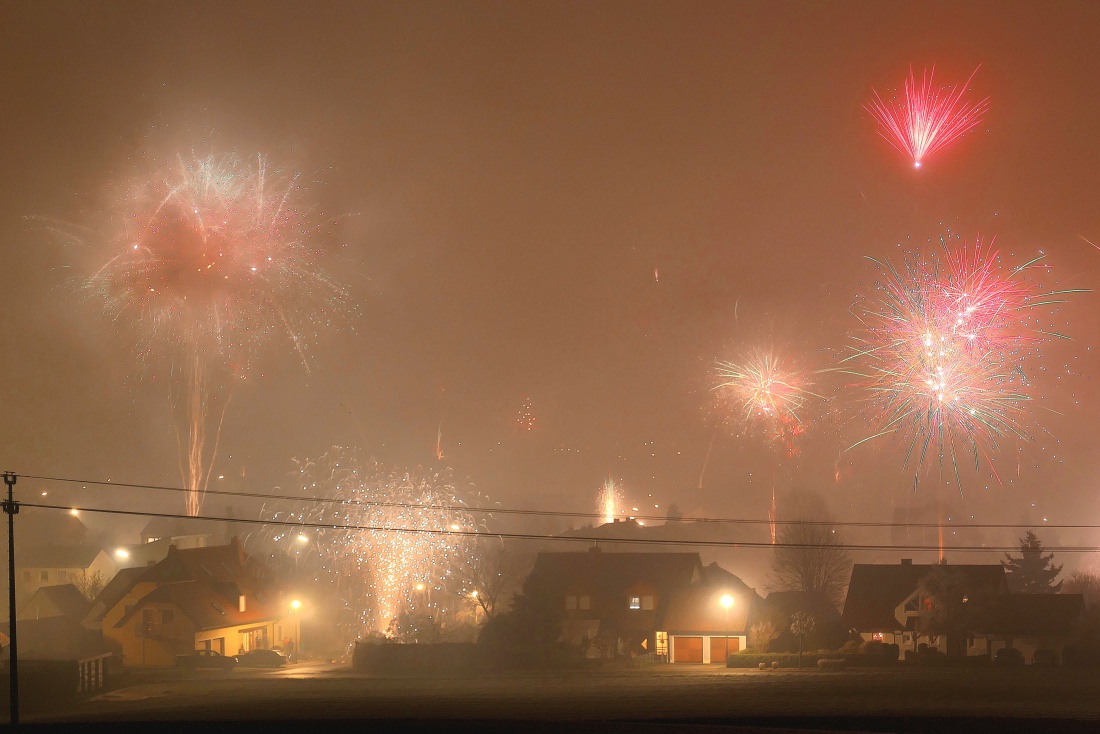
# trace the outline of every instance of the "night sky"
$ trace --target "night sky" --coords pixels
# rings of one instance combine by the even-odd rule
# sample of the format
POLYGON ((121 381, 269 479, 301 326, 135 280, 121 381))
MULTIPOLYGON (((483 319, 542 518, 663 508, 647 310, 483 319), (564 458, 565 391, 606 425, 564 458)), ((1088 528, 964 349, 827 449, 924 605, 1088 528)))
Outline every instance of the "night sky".
MULTIPOLYGON (((283 483, 296 458, 317 456, 333 445, 353 446, 389 465, 436 465, 436 445, 469 490, 509 507, 594 511, 597 490, 609 474, 622 483, 629 503, 660 515, 671 501, 690 515, 765 517, 774 480, 782 502, 812 495, 838 520, 891 520, 896 508, 942 501, 981 522, 1090 523, 1097 519, 1098 294, 1075 296, 1054 318, 1074 340, 1052 346, 1031 367, 1041 394, 1035 443, 1005 450, 1005 485, 973 476, 960 488, 926 476, 916 491, 900 450, 886 438, 843 452, 872 431, 854 412, 844 379, 821 378, 828 402, 813 412, 797 458, 779 463, 763 441, 741 435, 714 408, 713 362, 769 345, 811 368, 828 368, 843 349, 854 297, 871 293, 877 273, 866 257, 892 258, 949 232, 989 238, 1016 264, 1044 251, 1061 287, 1100 288, 1100 220, 1100 8, 1094 3, 490 3, 4 3, 0 7, 0 140, 0 241, 4 257, 0 343, 5 348, 0 453, 6 470, 55 476, 179 485, 176 438, 163 385, 142 375, 116 327, 75 296, 71 283, 103 256, 93 235, 81 245, 58 240, 46 219, 94 226, 108 190, 134 161, 179 151, 261 153, 303 173, 309 199, 338 225, 322 246, 325 268, 347 286, 356 305, 343 326, 319 335, 308 372, 287 343, 277 343, 229 410, 216 474, 224 487, 264 492, 283 483), (863 106, 872 91, 898 88, 911 63, 957 84, 980 64, 971 89, 992 105, 980 128, 932 158, 919 173, 880 138, 863 106)), ((73 502, 181 511, 180 497, 92 490, 64 495, 73 502)), ((1100 542, 1100 533, 1050 532, 1043 542, 1100 542)))

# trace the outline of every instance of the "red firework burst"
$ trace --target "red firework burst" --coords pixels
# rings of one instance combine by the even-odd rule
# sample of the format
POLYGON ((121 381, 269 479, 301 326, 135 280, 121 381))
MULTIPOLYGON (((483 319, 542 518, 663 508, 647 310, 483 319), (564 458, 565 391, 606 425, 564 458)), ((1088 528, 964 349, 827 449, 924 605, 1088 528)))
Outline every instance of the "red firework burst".
POLYGON ((864 106, 879 124, 879 134, 898 150, 912 159, 915 168, 920 168, 925 159, 978 126, 989 105, 989 97, 975 102, 965 101, 964 96, 977 68, 963 85, 936 88, 933 81, 934 69, 925 69, 918 84, 911 66, 909 77, 904 82, 902 98, 885 102, 875 89, 874 99, 864 106))

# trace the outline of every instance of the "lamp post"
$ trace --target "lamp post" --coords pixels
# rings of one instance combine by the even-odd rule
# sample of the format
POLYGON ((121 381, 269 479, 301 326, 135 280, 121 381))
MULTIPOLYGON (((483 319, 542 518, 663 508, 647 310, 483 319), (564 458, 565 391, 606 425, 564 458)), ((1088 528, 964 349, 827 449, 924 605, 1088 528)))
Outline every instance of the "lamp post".
POLYGON ((296 656, 294 662, 297 662, 300 656, 300 615, 294 616, 294 613, 300 609, 301 605, 301 600, 295 599, 290 602, 291 614, 294 618, 294 647, 293 654, 296 656))
POLYGON ((728 664, 729 651, 728 647, 729 633, 729 611, 734 603, 734 599, 731 595, 728 594, 721 596, 720 603, 724 609, 725 621, 725 651, 726 661, 728 664))

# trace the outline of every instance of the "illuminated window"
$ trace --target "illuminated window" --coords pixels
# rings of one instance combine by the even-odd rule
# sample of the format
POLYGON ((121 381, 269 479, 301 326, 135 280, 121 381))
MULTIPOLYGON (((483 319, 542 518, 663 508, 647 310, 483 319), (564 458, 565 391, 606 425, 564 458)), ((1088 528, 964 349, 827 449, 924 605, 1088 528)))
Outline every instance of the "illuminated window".
POLYGON ((656 632, 656 639, 655 654, 660 655, 668 655, 668 636, 667 632, 661 631, 656 632))
POLYGON ((654 598, 652 595, 642 596, 642 602, 641 606, 642 610, 651 610, 655 609, 654 598))
POLYGON ((576 610, 577 606, 578 600, 576 596, 566 596, 565 602, 565 606, 566 610, 576 610))
POLYGON ((884 642, 884 633, 880 632, 876 632, 872 634, 872 640, 878 642, 884 642))
POLYGON ((629 609, 634 610, 640 610, 642 605, 641 604, 641 597, 633 596, 629 598, 629 609))
POLYGON ((581 610, 589 610, 591 607, 591 597, 587 595, 583 595, 578 598, 578 608, 581 610))

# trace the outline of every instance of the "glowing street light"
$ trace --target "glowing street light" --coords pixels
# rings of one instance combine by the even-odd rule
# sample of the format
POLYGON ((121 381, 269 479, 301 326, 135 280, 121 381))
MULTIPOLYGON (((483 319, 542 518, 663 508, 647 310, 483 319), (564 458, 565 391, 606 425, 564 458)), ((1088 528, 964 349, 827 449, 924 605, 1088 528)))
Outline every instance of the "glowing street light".
POLYGON ((730 594, 726 594, 720 597, 719 603, 723 607, 725 616, 725 643, 724 647, 725 651, 726 661, 728 664, 729 650, 728 646, 729 638, 729 611, 734 603, 734 599, 730 594))
MULTIPOLYGON (((291 655, 295 656, 294 662, 297 662, 297 657, 300 653, 300 615, 294 619, 294 636, 293 649, 289 651, 287 657, 289 663, 291 655)), ((301 609, 302 603, 299 599, 293 599, 290 603, 291 614, 301 609)))
POLYGON ((130 553, 126 549, 122 548, 119 548, 114 551, 114 555, 121 560, 125 560, 130 557, 130 553))

